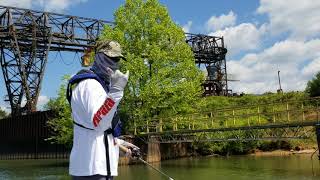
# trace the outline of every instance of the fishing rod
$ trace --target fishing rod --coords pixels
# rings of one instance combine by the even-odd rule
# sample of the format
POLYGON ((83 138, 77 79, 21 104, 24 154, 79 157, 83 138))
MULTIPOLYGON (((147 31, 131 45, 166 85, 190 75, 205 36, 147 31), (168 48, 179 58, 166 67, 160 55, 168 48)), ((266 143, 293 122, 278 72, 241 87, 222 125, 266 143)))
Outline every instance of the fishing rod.
POLYGON ((170 179, 168 180, 175 180, 173 178, 161 171, 150 164, 144 160, 140 157, 138 159, 142 162, 150 167, 160 173, 168 178, 170 179))
MULTIPOLYGON (((152 168, 152 169, 165 176, 168 178, 170 179, 168 180, 174 180, 174 179, 162 171, 153 166, 152 165, 141 158, 140 152, 138 152, 136 158, 145 164, 146 165, 147 165, 152 168)), ((119 145, 120 149, 125 152, 127 152, 129 149, 121 145, 119 145)), ((134 149, 131 151, 138 151, 140 150, 136 150, 134 149)), ((135 157, 130 157, 134 159, 135 159, 135 157)))

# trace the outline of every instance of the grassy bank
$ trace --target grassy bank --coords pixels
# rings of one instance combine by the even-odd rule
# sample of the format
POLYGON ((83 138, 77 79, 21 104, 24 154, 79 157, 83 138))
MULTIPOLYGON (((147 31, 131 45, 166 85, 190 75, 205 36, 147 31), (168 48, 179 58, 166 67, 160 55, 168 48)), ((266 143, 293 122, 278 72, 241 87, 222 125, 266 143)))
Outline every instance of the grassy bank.
MULTIPOLYGON (((297 120, 314 118, 314 112, 308 111, 296 111, 290 112, 290 118, 288 115, 287 104, 293 109, 295 108, 299 109, 302 106, 317 107, 317 104, 303 104, 301 102, 309 98, 304 92, 290 92, 289 93, 279 94, 267 93, 263 95, 246 95, 239 97, 208 97, 204 98, 199 102, 198 111, 204 114, 208 112, 213 112, 212 123, 213 128, 217 128, 235 126, 243 126, 276 123, 287 123, 289 118, 293 121, 297 120), (258 116, 252 115, 246 116, 249 114, 255 114, 259 106, 261 107, 258 111, 262 114, 258 116), (219 109, 228 109, 223 111, 223 115, 219 115, 219 109)), ((208 142, 194 143, 193 146, 195 152, 201 155, 219 154, 220 155, 238 155, 249 154, 253 152, 260 151, 265 152, 277 150, 283 150, 288 151, 296 150, 313 149, 317 147, 315 136, 310 139, 297 140, 251 141, 237 141, 215 142, 208 142)), ((210 134, 211 138, 232 137, 237 137, 240 139, 245 139, 254 136, 258 136, 265 131, 272 131, 269 129, 250 132, 243 131, 241 132, 224 132, 222 134, 210 134)), ((271 130, 276 133, 282 130, 271 130)), ((310 127, 310 131, 314 132, 314 128, 310 127)), ((200 117, 198 121, 199 124, 201 122, 200 117)), ((291 136, 295 136, 293 131, 291 136)))
POLYGON ((196 154, 201 155, 208 155, 217 154, 225 156, 228 155, 241 155, 250 154, 258 152, 271 152, 276 150, 291 151, 300 151, 305 150, 316 149, 317 147, 316 141, 313 139, 308 139, 304 140, 300 140, 282 141, 255 141, 243 142, 239 141, 229 142, 219 142, 215 143, 209 142, 194 143, 193 148, 196 154))

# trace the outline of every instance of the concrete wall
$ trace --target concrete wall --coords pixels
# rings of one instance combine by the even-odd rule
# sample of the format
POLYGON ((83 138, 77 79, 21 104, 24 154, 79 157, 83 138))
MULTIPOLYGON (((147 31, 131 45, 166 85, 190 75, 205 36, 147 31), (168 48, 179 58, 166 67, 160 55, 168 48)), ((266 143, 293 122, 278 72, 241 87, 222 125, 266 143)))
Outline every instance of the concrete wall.
MULTIPOLYGON (((146 144, 146 142, 142 142, 140 139, 131 137, 127 137, 125 140, 133 143, 139 147, 143 155, 143 159, 144 159, 148 162, 159 162, 159 161, 167 159, 171 159, 183 157, 190 156, 191 148, 191 143, 169 143, 171 144, 150 143, 146 144)), ((121 157, 120 160, 119 164, 121 165, 125 165, 133 163, 137 163, 138 162, 133 160, 125 157, 121 157)), ((156 137, 150 137, 149 141, 156 141, 156 137)))

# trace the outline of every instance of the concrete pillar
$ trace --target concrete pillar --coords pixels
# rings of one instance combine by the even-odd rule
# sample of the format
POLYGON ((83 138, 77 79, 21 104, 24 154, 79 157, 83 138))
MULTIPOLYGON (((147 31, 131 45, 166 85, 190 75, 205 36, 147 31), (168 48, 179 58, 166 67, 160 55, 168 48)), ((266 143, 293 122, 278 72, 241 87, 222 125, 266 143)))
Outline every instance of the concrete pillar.
POLYGON ((160 162, 161 160, 160 143, 154 142, 158 140, 157 139, 156 137, 149 137, 148 147, 147 150, 147 154, 146 161, 149 162, 160 162))

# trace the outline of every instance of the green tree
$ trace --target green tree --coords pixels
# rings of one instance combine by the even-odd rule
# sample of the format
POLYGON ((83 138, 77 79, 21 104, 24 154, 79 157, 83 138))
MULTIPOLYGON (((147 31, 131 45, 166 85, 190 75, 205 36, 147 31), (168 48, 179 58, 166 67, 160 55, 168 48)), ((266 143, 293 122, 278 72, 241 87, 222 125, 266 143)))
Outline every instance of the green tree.
POLYGON ((54 143, 63 144, 67 146, 67 147, 71 147, 72 143, 73 133, 73 123, 71 115, 71 109, 69 104, 66 98, 66 86, 67 82, 70 77, 71 76, 63 76, 63 81, 59 89, 57 98, 52 99, 47 103, 46 108, 54 111, 56 115, 54 119, 52 119, 48 122, 49 128, 53 131, 53 135, 49 138, 47 139, 54 143))
POLYGON ((0 109, 0 119, 3 119, 7 117, 7 113, 1 108, 0 109))
POLYGON ((306 89, 306 92, 310 95, 308 96, 313 97, 320 96, 320 72, 318 72, 312 80, 308 81, 306 89))
POLYGON ((122 46, 128 60, 122 62, 121 71, 130 70, 130 75, 128 85, 125 92, 124 102, 121 108, 130 118, 141 119, 187 113, 193 111, 195 102, 201 93, 201 84, 203 76, 200 70, 195 66, 193 53, 190 47, 185 41, 185 35, 181 27, 174 23, 169 15, 167 8, 162 5, 156 0, 127 0, 125 4, 118 9, 115 13, 115 27, 106 26, 99 40, 109 40, 107 39, 117 40, 122 46))
MULTIPOLYGON (((128 85, 125 91, 125 96, 120 108, 122 115, 126 115, 127 118, 141 119, 142 120, 157 116, 166 116, 170 115, 188 113, 194 110, 194 103, 201 94, 201 84, 203 76, 200 70, 195 66, 193 54, 191 49, 185 41, 185 35, 181 27, 175 24, 171 19, 166 8, 159 4, 158 0, 127 0, 125 4, 118 9, 115 13, 115 27, 106 26, 99 40, 117 40, 122 46, 125 51, 127 59, 121 66, 123 72, 129 69, 130 75, 128 85)), ((50 100, 46 108, 55 110, 58 116, 48 123, 55 133, 50 139, 56 143, 65 144, 69 146, 72 144, 72 124, 71 113, 69 105, 65 97, 66 85, 64 82, 60 88, 58 98, 50 100)))

